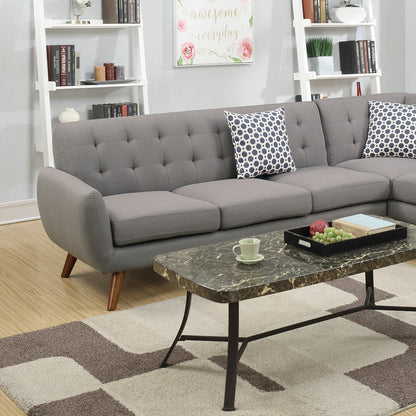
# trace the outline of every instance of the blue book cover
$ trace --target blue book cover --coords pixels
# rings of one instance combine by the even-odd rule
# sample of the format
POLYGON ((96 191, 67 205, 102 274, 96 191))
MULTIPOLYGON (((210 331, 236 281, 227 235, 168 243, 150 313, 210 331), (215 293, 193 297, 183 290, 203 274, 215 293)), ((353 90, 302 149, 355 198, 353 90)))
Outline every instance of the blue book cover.
POLYGON ((372 230, 376 230, 382 228, 387 228, 385 227, 393 228, 395 227, 395 223, 363 214, 357 214, 350 216, 341 218, 341 220, 350 222, 361 226, 366 227, 372 230))

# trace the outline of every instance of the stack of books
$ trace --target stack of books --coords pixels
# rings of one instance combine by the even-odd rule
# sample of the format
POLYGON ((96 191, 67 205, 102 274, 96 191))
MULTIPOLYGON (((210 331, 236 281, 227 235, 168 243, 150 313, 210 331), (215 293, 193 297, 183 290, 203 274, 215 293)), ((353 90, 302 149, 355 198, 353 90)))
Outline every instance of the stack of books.
POLYGON ((48 74, 48 79, 55 82, 57 86, 69 86, 80 85, 80 56, 79 51, 75 51, 75 45, 46 45, 47 52, 48 74))
POLYGON ((103 23, 108 24, 115 24, 122 23, 137 24, 141 22, 141 9, 140 0, 102 0, 102 11, 103 23))
POLYGON ((303 0, 303 14, 305 19, 310 19, 312 23, 327 23, 329 14, 328 7, 328 0, 303 0))
POLYGON ((337 219, 332 222, 332 226, 337 229, 341 229, 345 231, 354 234, 355 237, 360 237, 373 234, 382 232, 392 230, 396 228, 396 224, 392 222, 388 221, 375 217, 363 214, 354 215, 337 219))
POLYGON ((116 103, 94 104, 92 105, 93 115, 93 119, 105 118, 120 117, 124 117, 138 115, 138 104, 133 102, 125 102, 121 103, 116 103))
POLYGON ((352 40, 350 41, 343 41, 339 42, 340 65, 342 74, 377 73, 377 69, 375 53, 375 42, 371 40, 352 40))

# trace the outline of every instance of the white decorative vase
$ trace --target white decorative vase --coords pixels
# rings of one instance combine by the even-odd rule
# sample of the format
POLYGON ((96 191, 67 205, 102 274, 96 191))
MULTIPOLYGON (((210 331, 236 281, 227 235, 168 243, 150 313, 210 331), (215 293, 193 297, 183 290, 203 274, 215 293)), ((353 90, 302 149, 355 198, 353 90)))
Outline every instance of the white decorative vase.
POLYGON ((58 118, 61 123, 65 123, 78 121, 80 120, 80 116, 78 112, 73 108, 65 108, 64 111, 61 112, 58 118))
POLYGON ((360 7, 337 7, 339 8, 334 8, 330 10, 330 17, 333 22, 351 24, 357 24, 362 22, 367 18, 367 13, 365 9, 360 7))
POLYGON ((329 75, 334 73, 334 69, 333 58, 332 56, 320 56, 318 57, 312 57, 308 58, 308 62, 309 68, 310 71, 314 71, 317 75, 329 75))

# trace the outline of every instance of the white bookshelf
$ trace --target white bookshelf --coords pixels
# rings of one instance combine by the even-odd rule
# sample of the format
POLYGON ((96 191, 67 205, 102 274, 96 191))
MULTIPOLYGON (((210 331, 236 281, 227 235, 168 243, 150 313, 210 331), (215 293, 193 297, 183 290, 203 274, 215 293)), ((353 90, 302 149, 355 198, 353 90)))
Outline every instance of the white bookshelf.
MULTIPOLYGON (((81 103, 89 103, 90 99, 87 93, 93 90, 104 93, 116 89, 135 90, 137 98, 139 114, 147 114, 149 110, 143 32, 143 21, 139 24, 104 24, 99 20, 91 20, 89 24, 66 23, 66 20, 45 18, 44 0, 33 0, 34 11, 37 70, 38 77, 35 83, 35 88, 39 93, 41 128, 42 137, 37 141, 36 150, 43 153, 44 166, 53 166, 52 131, 52 110, 54 103, 54 94, 57 90, 61 93, 72 91, 77 93, 81 103), (103 30, 115 34, 121 30, 130 32, 131 45, 129 45, 129 53, 133 55, 134 73, 130 73, 132 81, 127 83, 114 83, 95 85, 90 85, 56 86, 55 82, 48 81, 48 67, 46 47, 49 43, 47 38, 55 32, 66 33, 68 38, 67 45, 72 43, 71 37, 75 32, 88 42, 88 36, 92 31, 96 34, 103 30)), ((88 57, 81 57, 81 59, 88 59, 88 57)), ((95 67, 92 61, 91 68, 95 67)))
MULTIPOLYGON (((314 36, 321 35, 325 36, 328 29, 335 30, 340 33, 356 28, 364 28, 366 32, 366 39, 376 41, 375 30, 376 22, 373 15, 372 0, 365 0, 365 8, 367 12, 367 16, 366 21, 357 24, 341 23, 312 23, 310 19, 304 19, 303 12, 303 5, 302 0, 292 0, 293 16, 293 25, 295 33, 296 48, 298 65, 298 72, 294 73, 294 80, 300 83, 300 90, 303 101, 310 101, 312 92, 311 86, 311 82, 317 82, 321 80, 334 81, 363 78, 370 78, 370 83, 371 93, 378 93, 381 91, 380 86, 380 78, 383 74, 378 66, 376 73, 342 74, 340 71, 330 75, 316 75, 314 71, 309 71, 306 46, 307 38, 314 36)), ((377 66, 379 62, 376 57, 377 66)))

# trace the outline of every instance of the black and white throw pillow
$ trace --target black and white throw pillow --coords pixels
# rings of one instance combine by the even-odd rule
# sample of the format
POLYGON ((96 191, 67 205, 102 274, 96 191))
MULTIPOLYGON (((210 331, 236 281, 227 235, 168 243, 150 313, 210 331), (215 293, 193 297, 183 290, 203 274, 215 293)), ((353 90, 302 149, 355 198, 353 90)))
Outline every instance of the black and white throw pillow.
POLYGON ((416 158, 416 106, 397 103, 373 101, 369 101, 369 127, 367 140, 361 158, 386 157, 416 158))
POLYGON ((237 177, 240 179, 293 171, 296 170, 289 145, 286 129, 285 114, 285 109, 282 107, 275 110, 257 113, 241 114, 225 111, 225 115, 230 129, 234 148, 235 159, 237 170, 237 177))

